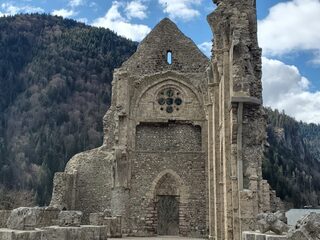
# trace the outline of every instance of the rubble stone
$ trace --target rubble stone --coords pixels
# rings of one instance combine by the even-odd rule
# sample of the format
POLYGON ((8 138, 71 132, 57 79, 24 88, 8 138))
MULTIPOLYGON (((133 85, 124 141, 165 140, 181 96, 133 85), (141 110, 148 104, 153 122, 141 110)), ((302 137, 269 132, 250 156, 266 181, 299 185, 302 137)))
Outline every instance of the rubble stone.
POLYGON ((42 240, 41 237, 41 235, 42 231, 40 230, 26 231, 20 230, 4 229, 0 229, 0 239, 3 240, 42 240))
POLYGON ((61 211, 59 214, 58 218, 59 220, 59 226, 64 227, 80 227, 81 221, 81 220, 83 213, 80 211, 61 211))
POLYGON ((284 233, 288 233, 289 227, 287 224, 287 218, 285 217, 285 213, 279 211, 275 213, 264 213, 260 214, 257 216, 258 222, 258 229, 259 229, 261 233, 265 233, 269 231, 271 231, 275 233, 280 235, 284 233))
POLYGON ((7 227, 11 229, 22 230, 33 230, 37 227, 41 227, 53 225, 58 217, 58 215, 60 211, 57 209, 52 208, 36 207, 21 207, 16 209, 12 210, 10 216, 7 221, 7 227))
POLYGON ((253 232, 243 232, 242 235, 242 240, 288 240, 288 239, 286 235, 280 235, 268 234, 253 232))
POLYGON ((10 217, 11 211, 12 210, 0 210, 0 228, 5 228, 7 223, 8 218, 10 217))
POLYGON ((315 240, 320 239, 320 214, 318 213, 313 213, 313 212, 299 220, 295 227, 296 228, 291 229, 288 235, 288 239, 291 240, 315 240))
POLYGON ((80 227, 63 227, 53 226, 44 228, 42 233, 41 236, 41 240, 95 240, 107 240, 106 228, 103 226, 89 226, 83 225, 80 227))

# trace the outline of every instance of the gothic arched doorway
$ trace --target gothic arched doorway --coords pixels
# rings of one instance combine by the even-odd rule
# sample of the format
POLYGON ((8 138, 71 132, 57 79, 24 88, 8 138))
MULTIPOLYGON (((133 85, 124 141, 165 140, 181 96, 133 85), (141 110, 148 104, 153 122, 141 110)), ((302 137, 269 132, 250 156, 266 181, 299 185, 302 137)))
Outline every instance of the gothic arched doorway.
POLYGON ((155 191, 156 203, 157 225, 157 233, 160 235, 179 235, 179 197, 180 199, 179 193, 178 184, 175 178, 169 173, 168 173, 161 177, 157 184, 155 191))

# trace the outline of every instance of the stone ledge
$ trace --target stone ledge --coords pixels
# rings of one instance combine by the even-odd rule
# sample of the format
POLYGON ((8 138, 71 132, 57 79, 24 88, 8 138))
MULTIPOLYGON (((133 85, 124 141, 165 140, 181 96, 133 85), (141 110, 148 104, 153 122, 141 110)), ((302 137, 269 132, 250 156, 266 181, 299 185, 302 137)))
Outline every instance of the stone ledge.
POLYGON ((231 102, 234 103, 243 103, 253 105, 261 105, 262 103, 260 99, 254 97, 246 96, 234 96, 231 98, 231 102))

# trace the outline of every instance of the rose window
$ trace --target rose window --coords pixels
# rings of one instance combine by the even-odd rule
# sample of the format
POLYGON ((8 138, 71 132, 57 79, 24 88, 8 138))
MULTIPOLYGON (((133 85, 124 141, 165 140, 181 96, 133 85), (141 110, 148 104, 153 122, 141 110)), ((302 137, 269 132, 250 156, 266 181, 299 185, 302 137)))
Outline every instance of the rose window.
POLYGON ((175 111, 179 111, 179 107, 181 106, 183 102, 181 98, 181 94, 180 91, 170 88, 160 91, 159 95, 158 96, 158 104, 160 105, 160 109, 161 111, 165 111, 168 113, 172 113, 175 111))

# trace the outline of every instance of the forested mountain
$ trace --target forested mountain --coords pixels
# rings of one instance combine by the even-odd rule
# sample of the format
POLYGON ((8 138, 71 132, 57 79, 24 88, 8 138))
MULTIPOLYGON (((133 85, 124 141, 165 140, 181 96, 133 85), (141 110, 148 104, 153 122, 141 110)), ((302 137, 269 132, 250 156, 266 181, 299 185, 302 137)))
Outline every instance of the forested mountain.
MULTIPOLYGON (((99 146, 102 142, 102 118, 110 105, 112 71, 136 51, 137 44, 118 36, 109 30, 90 27, 74 21, 46 15, 34 14, 0 18, 0 209, 4 207, 11 208, 18 205, 39 204, 48 204, 51 195, 53 174, 57 171, 62 171, 67 161, 76 153, 99 146)), ((319 205, 320 197, 320 126, 298 122, 282 113, 266 109, 268 121, 268 145, 262 173, 281 198, 299 207, 306 205, 319 205)))
POLYGON ((135 52, 137 44, 125 39, 106 29, 90 27, 72 20, 65 20, 61 18, 47 15, 32 14, 0 18, 0 200, 10 206, 10 196, 17 200, 19 193, 23 192, 21 198, 28 195, 27 200, 31 200, 34 195, 39 205, 47 204, 50 197, 54 172, 63 170, 67 160, 76 153, 99 146, 102 142, 102 118, 107 110, 110 103, 112 74, 113 70, 135 52), (27 194, 22 189, 35 190, 27 194), (8 188, 17 190, 8 192, 8 188))
POLYGON ((268 140, 269 146, 266 150, 266 156, 263 165, 263 175, 269 182, 273 189, 277 191, 277 195, 287 202, 292 203, 295 207, 312 206, 316 207, 320 205, 320 125, 298 122, 292 118, 276 110, 266 109, 268 121, 268 140))

